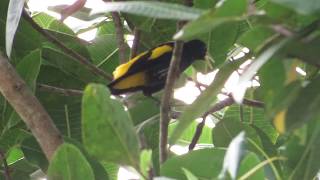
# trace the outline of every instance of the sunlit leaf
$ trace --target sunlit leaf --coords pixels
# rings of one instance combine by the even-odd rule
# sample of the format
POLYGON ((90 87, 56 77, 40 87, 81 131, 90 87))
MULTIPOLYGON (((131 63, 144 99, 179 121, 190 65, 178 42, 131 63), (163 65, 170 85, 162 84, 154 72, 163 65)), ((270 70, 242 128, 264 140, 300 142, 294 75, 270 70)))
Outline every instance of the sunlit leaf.
POLYGON ((7 13, 6 28, 6 52, 9 57, 10 57, 11 52, 14 38, 16 31, 18 27, 21 15, 24 5, 25 0, 10 0, 8 9, 7 13))
POLYGON ((144 16, 157 18, 164 19, 187 20, 193 20, 199 17, 202 13, 202 11, 198 9, 186 7, 182 5, 178 4, 166 3, 162 2, 150 1, 152 2, 146 1, 131 1, 129 2, 115 2, 105 3, 104 6, 96 7, 98 8, 93 9, 92 14, 112 12, 113 11, 118 11, 123 12, 144 16))

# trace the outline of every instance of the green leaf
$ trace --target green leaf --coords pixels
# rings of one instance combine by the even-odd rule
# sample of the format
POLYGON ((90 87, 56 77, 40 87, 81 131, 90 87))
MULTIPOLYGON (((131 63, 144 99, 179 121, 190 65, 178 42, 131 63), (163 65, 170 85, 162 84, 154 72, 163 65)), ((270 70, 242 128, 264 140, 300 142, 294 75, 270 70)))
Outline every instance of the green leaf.
POLYGON ((18 0, 10 0, 7 13, 6 28, 6 52, 8 56, 9 57, 10 57, 12 48, 13 41, 16 31, 18 27, 22 11, 23 11, 24 3, 24 1, 18 0))
POLYGON ((197 8, 204 9, 208 9, 214 7, 218 1, 219 0, 193 0, 193 4, 194 4, 193 6, 197 8))
POLYGON ((184 171, 185 175, 186 176, 188 180, 198 180, 198 178, 193 174, 191 172, 184 168, 181 169, 184 171))
POLYGON ((267 49, 258 56, 251 65, 247 68, 245 72, 241 75, 237 84, 237 89, 234 93, 233 91, 233 96, 236 102, 241 103, 244 97, 247 87, 247 82, 251 80, 255 75, 258 70, 272 57, 285 45, 288 44, 289 40, 287 39, 285 39, 275 44, 267 49))
MULTIPOLYGON (((200 122, 193 121, 190 125, 184 132, 179 139, 178 143, 185 144, 187 143, 188 144, 191 142, 195 132, 199 123, 200 122)), ((212 129, 209 127, 205 125, 202 130, 201 136, 200 137, 198 141, 199 144, 211 144, 212 142, 212 137, 211 133, 212 129)), ((177 126, 178 122, 174 122, 169 124, 169 135, 170 137, 173 131, 177 126)), ((205 121, 212 121, 212 119, 208 119, 205 121)))
POLYGON ((273 2, 277 3, 294 10, 295 11, 301 14, 307 15, 314 14, 318 14, 320 9, 320 2, 316 0, 306 0, 302 1, 298 0, 270 0, 273 2))
POLYGON ((25 158, 29 163, 34 165, 40 168, 44 171, 46 171, 48 167, 49 162, 48 161, 46 158, 45 154, 43 153, 41 148, 40 147, 40 146, 34 137, 30 137, 25 139, 24 140, 21 144, 21 149, 23 153, 25 158))
POLYGON ((230 49, 234 44, 238 35, 239 29, 239 23, 237 22, 233 22, 231 23, 227 23, 223 24, 212 31, 209 34, 210 40, 209 38, 210 44, 208 44, 208 53, 212 56, 215 63, 214 65, 217 67, 225 62, 227 58, 228 53, 230 49))
POLYGON ((224 179, 226 176, 226 174, 228 171, 232 179, 236 179, 237 176, 240 163, 244 155, 246 149, 245 146, 245 137, 246 139, 245 133, 246 132, 242 131, 234 138, 233 139, 229 145, 226 153, 224 157, 223 167, 218 177, 224 179))
POLYGON ((15 146, 21 143, 23 140, 24 139, 30 136, 31 135, 27 132, 21 129, 15 128, 13 128, 1 133, 1 137, 0 135, 0 146, 1 150, 6 152, 7 151, 14 146, 15 146))
POLYGON ((94 9, 91 13, 92 14, 96 14, 100 13, 104 14, 108 12, 119 11, 137 15, 150 17, 162 19, 189 20, 193 20, 199 17, 202 13, 202 11, 198 9, 192 8, 191 8, 178 4, 160 2, 152 1, 154 2, 144 1, 131 1, 129 2, 115 2, 105 3, 104 6, 98 7, 94 9))
POLYGON ((98 81, 98 77, 81 64, 77 62, 71 57, 65 54, 59 50, 55 48, 49 47, 44 47, 43 50, 43 57, 46 63, 50 65, 58 68, 63 72, 74 77, 75 78, 88 83, 94 81, 98 81))
POLYGON ((208 148, 206 149, 196 150, 184 155, 178 156, 173 157, 169 159, 162 165, 161 170, 161 176, 165 176, 177 179, 182 180, 186 179, 183 169, 186 169, 197 177, 204 179, 209 179, 217 177, 222 167, 223 162, 223 158, 225 154, 225 150, 221 149, 213 148, 214 149, 208 148))
POLYGON ((6 159, 8 164, 12 164, 21 159, 24 158, 24 154, 23 153, 19 147, 12 147, 8 152, 7 158, 6 159))
POLYGON ((271 107, 275 97, 276 97, 277 93, 281 91, 283 88, 286 78, 286 74, 284 65, 281 59, 277 58, 272 58, 274 59, 271 59, 260 69, 258 73, 259 77, 259 81, 261 88, 260 87, 260 92, 264 101, 266 105, 266 109, 269 110, 271 107))
POLYGON ((257 155, 251 152, 248 152, 243 158, 240 164, 238 172, 238 177, 236 178, 242 180, 245 179, 265 179, 266 177, 264 168, 260 166, 263 162, 261 162, 261 161, 257 155))
POLYGON ((144 176, 147 177, 148 175, 149 170, 152 168, 152 151, 150 150, 143 150, 140 155, 141 156, 140 161, 140 168, 144 176))
POLYGON ((282 151, 282 155, 288 159, 284 162, 285 164, 284 169, 286 173, 286 179, 311 179, 315 177, 319 170, 320 163, 320 158, 318 152, 320 145, 318 138, 320 134, 320 130, 319 115, 318 117, 309 122, 306 128, 301 128, 296 130, 294 135, 289 138, 284 145, 285 149, 282 151))
POLYGON ((90 155, 91 154, 101 161, 111 161, 117 163, 131 165, 137 168, 139 163, 139 144, 137 135, 134 130, 131 120, 127 112, 125 112, 123 106, 117 101, 110 98, 110 92, 105 86, 96 84, 91 84, 86 87, 83 98, 82 107, 82 116, 83 142, 90 155))
POLYGON ((210 31, 214 29, 227 22, 234 23, 243 19, 247 9, 248 4, 247 0, 236 0, 238 1, 230 0, 225 0, 221 5, 214 9, 213 9, 199 17, 198 19, 187 24, 184 28, 174 35, 174 39, 189 39, 199 34, 202 34, 210 31))
POLYGON ((54 154, 54 155, 50 163, 48 170, 48 179, 53 180, 72 180, 76 179, 83 180, 95 180, 94 175, 92 169, 86 159, 78 148, 71 144, 65 143, 59 146, 59 147, 54 154))
POLYGON ((207 109, 212 103, 216 99, 216 95, 219 93, 225 82, 233 71, 235 70, 242 61, 234 61, 230 63, 226 63, 219 71, 215 77, 215 78, 212 84, 204 91, 198 97, 193 103, 192 105, 188 106, 178 120, 178 124, 176 128, 174 130, 170 138, 170 144, 174 144, 193 121, 207 111, 207 109))
POLYGON ((16 68, 16 69, 19 74, 24 80, 32 91, 36 90, 35 89, 37 78, 40 71, 41 62, 42 58, 41 59, 42 53, 40 49, 38 49, 33 51, 32 51, 19 62, 16 68))
POLYGON ((314 79, 305 87, 301 90, 298 96, 294 102, 290 105, 286 114, 285 124, 286 130, 291 130, 295 128, 299 127, 305 123, 317 117, 318 117, 319 113, 318 107, 320 107, 320 96, 319 92, 320 86, 319 82, 320 80, 320 76, 318 76, 318 77, 314 79))
MULTIPOLYGON (((249 123, 254 123, 254 121, 250 122, 249 116, 253 116, 257 117, 256 112, 248 112, 249 109, 243 109, 243 122, 239 121, 242 119, 240 117, 239 106, 232 106, 228 108, 228 109, 225 113, 223 119, 217 123, 215 127, 212 130, 212 135, 213 143, 215 147, 228 147, 228 146, 232 141, 241 131, 245 131, 247 137, 249 137, 253 139, 256 143, 260 145, 260 140, 255 131, 252 127, 250 127, 249 123)), ((253 151, 256 149, 250 146, 247 148, 253 151)), ((258 118, 252 118, 256 120, 258 118)))
POLYGON ((256 26, 242 34, 238 40, 238 43, 246 47, 255 52, 258 52, 262 47, 260 46, 265 44, 263 43, 266 42, 268 38, 269 38, 274 35, 274 32, 269 28, 265 26, 256 26))

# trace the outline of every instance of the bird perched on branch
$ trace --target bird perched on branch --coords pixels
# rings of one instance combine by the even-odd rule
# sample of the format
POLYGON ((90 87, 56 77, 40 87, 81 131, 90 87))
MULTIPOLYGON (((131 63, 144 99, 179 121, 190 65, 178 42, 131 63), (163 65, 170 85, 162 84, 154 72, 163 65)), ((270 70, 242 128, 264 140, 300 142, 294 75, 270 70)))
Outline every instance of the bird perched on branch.
MULTIPOLYGON (((131 92, 142 91, 145 96, 150 96, 154 93, 159 91, 164 88, 171 59, 173 54, 174 42, 168 42, 159 45, 156 47, 142 53, 138 55, 126 63, 122 64, 117 67, 113 73, 113 80, 108 86, 110 90, 112 95, 119 95, 131 92)), ((187 68, 196 60, 199 59, 199 60, 204 59, 206 52, 206 47, 205 43, 199 40, 192 40, 184 43, 181 59, 182 57, 179 67, 179 74, 183 72, 187 68)))

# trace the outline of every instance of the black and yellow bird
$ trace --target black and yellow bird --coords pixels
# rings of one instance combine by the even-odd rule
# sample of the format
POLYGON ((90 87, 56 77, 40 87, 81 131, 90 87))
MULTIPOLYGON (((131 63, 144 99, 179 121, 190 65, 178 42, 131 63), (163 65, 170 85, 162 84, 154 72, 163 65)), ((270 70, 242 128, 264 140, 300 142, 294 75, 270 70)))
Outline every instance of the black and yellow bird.
MULTIPOLYGON (((110 90, 112 95, 118 95, 138 91, 142 91, 145 96, 150 96, 154 93, 159 91, 164 88, 171 59, 173 51, 174 46, 174 42, 167 42, 140 54, 135 57, 126 63, 118 66, 113 73, 113 80, 108 86, 110 90)), ((200 59, 198 60, 204 59, 206 52, 206 44, 199 40, 192 40, 184 43, 181 62, 179 68, 179 73, 183 72, 186 68, 190 66, 195 60, 200 59)))

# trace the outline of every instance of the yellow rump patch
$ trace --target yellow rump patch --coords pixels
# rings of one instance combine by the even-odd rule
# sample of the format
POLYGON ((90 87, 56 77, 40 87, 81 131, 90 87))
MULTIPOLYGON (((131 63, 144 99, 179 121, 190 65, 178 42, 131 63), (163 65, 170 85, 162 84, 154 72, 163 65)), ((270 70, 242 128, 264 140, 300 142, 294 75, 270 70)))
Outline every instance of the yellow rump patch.
POLYGON ((144 52, 138 55, 126 63, 122 64, 117 67, 113 73, 114 80, 119 78, 125 74, 132 65, 135 62, 139 59, 144 55, 148 52, 147 51, 145 52, 144 52))
POLYGON ((283 111, 278 112, 273 120, 273 123, 277 131, 282 134, 284 133, 286 128, 285 127, 285 122, 287 110, 283 110, 283 111))
POLYGON ((165 45, 158 47, 153 50, 152 49, 152 53, 150 59, 152 60, 157 58, 164 54, 164 53, 172 51, 174 49, 170 46, 168 45, 165 45))
POLYGON ((143 86, 145 83, 145 74, 144 72, 140 72, 135 74, 134 74, 125 78, 117 83, 112 87, 115 89, 125 89, 132 88, 140 86, 143 86))

